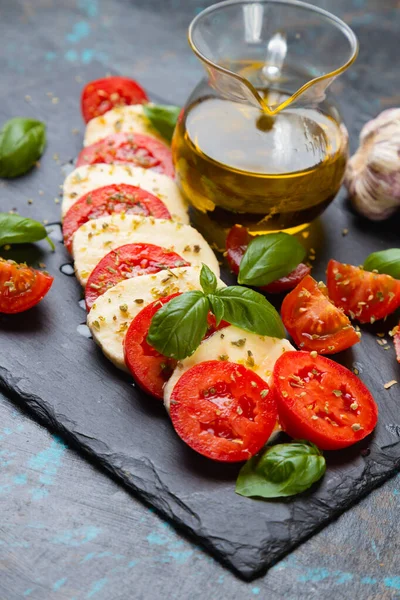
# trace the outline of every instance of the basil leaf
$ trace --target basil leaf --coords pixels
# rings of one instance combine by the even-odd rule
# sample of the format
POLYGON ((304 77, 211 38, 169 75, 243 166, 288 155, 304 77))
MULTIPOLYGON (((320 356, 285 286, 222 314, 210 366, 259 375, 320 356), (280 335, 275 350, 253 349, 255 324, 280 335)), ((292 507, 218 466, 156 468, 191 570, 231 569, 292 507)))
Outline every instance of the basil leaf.
POLYGON ((260 454, 250 459, 241 469, 236 484, 236 494, 248 497, 254 497, 273 498, 291 496, 303 492, 324 475, 326 468, 326 462, 320 450, 314 445, 308 442, 299 440, 286 444, 280 444, 267 448, 260 454))
POLYGON ((217 285, 217 279, 215 275, 208 266, 203 263, 200 274, 200 283, 202 287, 205 294, 211 294, 216 291, 217 285))
POLYGON ((224 316, 224 308, 223 301, 216 295, 210 294, 209 293, 208 298, 211 308, 216 320, 216 326, 218 326, 223 318, 224 316))
POLYGON ((223 304, 223 315, 225 320, 234 325, 247 331, 261 335, 281 338, 285 338, 285 331, 282 322, 278 313, 275 309, 266 299, 263 295, 248 288, 237 286, 230 286, 217 291, 216 294, 223 304))
POLYGON ((370 271, 376 270, 380 273, 386 274, 400 280, 400 247, 386 250, 373 253, 368 256, 363 265, 365 270, 370 271))
POLYGON ((47 232, 43 224, 30 218, 26 218, 16 214, 0 213, 0 246, 7 244, 30 243, 46 239, 54 252, 55 246, 52 240, 48 237, 47 232))
POLYGON ((207 298, 201 291, 193 291, 183 293, 162 306, 153 317, 147 338, 147 342, 159 352, 165 356, 175 358, 179 360, 191 355, 200 344, 207 330, 207 320, 209 305, 207 298))
POLYGON ((5 123, 0 133, 0 177, 7 178, 11 178, 16 177, 25 173, 35 164, 42 154, 46 143, 46 129, 44 123, 33 119, 19 118, 13 118, 5 123))
POLYGON ((304 248, 295 237, 282 232, 279 233, 256 236, 251 240, 241 261, 238 277, 238 283, 256 286, 264 286, 288 274, 296 268, 300 262, 304 259, 306 252, 304 248))
POLYGON ((176 106, 168 105, 145 104, 143 107, 144 113, 156 130, 169 142, 171 141, 181 108, 176 106))

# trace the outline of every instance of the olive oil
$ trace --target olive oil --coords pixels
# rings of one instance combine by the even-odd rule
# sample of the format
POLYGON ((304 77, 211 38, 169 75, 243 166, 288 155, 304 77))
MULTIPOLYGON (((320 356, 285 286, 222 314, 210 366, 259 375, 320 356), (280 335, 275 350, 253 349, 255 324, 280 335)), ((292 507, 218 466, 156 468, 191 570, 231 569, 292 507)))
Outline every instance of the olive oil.
MULTIPOLYGON (((172 147, 178 183, 194 210, 193 220, 206 236, 221 245, 221 240, 233 224, 239 223, 248 227, 254 234, 282 230, 298 231, 317 217, 334 198, 342 182, 348 155, 348 135, 334 108, 324 102, 316 108, 290 105, 274 116, 268 115, 261 109, 211 95, 208 87, 208 95, 201 96, 189 104, 175 131, 172 147)), ((262 90, 265 102, 270 105, 284 101, 289 95, 282 92, 262 90)))

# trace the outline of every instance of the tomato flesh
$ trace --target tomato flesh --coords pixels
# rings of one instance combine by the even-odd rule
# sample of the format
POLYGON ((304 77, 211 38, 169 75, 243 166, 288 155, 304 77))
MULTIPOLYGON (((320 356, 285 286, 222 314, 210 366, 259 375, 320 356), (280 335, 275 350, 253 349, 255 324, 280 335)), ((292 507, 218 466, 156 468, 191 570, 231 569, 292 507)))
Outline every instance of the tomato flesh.
POLYGON ((335 260, 331 260, 328 265, 327 274, 327 284, 329 296, 337 306, 343 309, 346 314, 362 323, 372 323, 387 316, 396 310, 400 305, 400 281, 395 279, 388 275, 365 271, 361 268, 341 263, 335 260))
POLYGON ((258 452, 264 445, 270 436, 276 424, 277 410, 275 398, 267 383, 252 371, 238 364, 213 360, 197 364, 183 374, 177 382, 171 394, 170 415, 174 428, 183 441, 197 452, 211 459, 224 462, 237 462, 246 460, 258 452))
POLYGON ((53 282, 53 277, 45 273, 29 267, 25 264, 19 264, 14 261, 0 258, 0 313, 10 314, 23 312, 31 308, 41 301, 48 292, 53 282))
MULTIPOLYGON (((231 270, 237 275, 239 272, 240 264, 251 238, 247 228, 239 225, 234 225, 231 229, 228 234, 226 242, 226 257, 231 270)), ((302 279, 311 272, 311 268, 301 262, 294 270, 287 275, 277 280, 272 282, 265 286, 261 286, 258 288, 264 292, 273 294, 277 293, 281 293, 295 288, 302 279)))
POLYGON ((95 80, 88 83, 83 89, 81 99, 81 107, 84 120, 86 123, 94 117, 100 116, 115 107, 136 104, 142 104, 148 102, 148 98, 146 92, 135 81, 128 78, 115 76, 107 78, 95 80))
POLYGON ((324 450, 335 450, 347 447, 360 441, 372 432, 376 425, 378 416, 378 408, 371 394, 364 384, 354 374, 344 367, 325 357, 319 356, 312 358, 308 352, 289 352, 280 356, 275 364, 273 375, 273 387, 275 392, 280 422, 284 430, 293 438, 309 440, 324 450))
POLYGON ((87 309, 90 310, 97 298, 103 294, 122 280, 143 275, 153 274, 165 269, 190 266, 190 264, 177 254, 155 245, 143 243, 134 243, 122 246, 108 253, 96 266, 89 277, 85 291, 85 298, 87 309))
POLYGON ((103 163, 112 164, 130 164, 134 166, 152 170, 169 176, 174 178, 174 170, 171 151, 165 144, 151 136, 143 134, 131 133, 115 133, 84 148, 78 156, 76 167, 87 165, 103 163))
POLYGON ((328 297, 326 286, 318 283, 308 274, 285 298, 282 304, 281 311, 282 320, 287 330, 297 345, 303 350, 316 351, 322 354, 333 354, 344 350, 359 342, 360 338, 343 311, 336 307, 328 297))
POLYGON ((393 335, 393 339, 396 356, 397 361, 400 363, 400 325, 396 326, 392 334, 393 335))
MULTIPOLYGON (((163 305, 167 303, 173 298, 180 295, 180 293, 176 293, 156 301, 146 306, 133 320, 128 329, 124 339, 124 352, 126 364, 138 385, 147 393, 162 401, 163 397, 163 387, 170 377, 178 362, 176 359, 165 357, 148 344, 146 340, 153 316, 163 305)), ((205 339, 216 331, 228 325, 224 320, 216 328, 215 321, 215 317, 209 312, 208 319, 208 329, 205 339)))
POLYGON ((68 211, 63 222, 63 229, 64 243, 70 253, 72 252, 72 238, 77 229, 87 221, 116 213, 136 214, 144 216, 152 216, 156 218, 167 219, 171 219, 171 215, 163 202, 157 197, 150 193, 138 187, 127 184, 114 184, 99 188, 87 193, 76 201, 68 211))

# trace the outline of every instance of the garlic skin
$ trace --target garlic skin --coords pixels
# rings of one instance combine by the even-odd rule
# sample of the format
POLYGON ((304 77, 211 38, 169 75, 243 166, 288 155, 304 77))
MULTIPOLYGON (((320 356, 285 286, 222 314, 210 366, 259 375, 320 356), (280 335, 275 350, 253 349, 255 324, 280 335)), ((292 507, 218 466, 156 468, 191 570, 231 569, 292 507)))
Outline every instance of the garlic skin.
POLYGON ((385 220, 400 208, 400 108, 392 108, 384 111, 376 118, 367 123, 362 129, 360 135, 360 145, 357 151, 348 162, 344 183, 348 190, 353 206, 359 213, 373 221, 385 220))

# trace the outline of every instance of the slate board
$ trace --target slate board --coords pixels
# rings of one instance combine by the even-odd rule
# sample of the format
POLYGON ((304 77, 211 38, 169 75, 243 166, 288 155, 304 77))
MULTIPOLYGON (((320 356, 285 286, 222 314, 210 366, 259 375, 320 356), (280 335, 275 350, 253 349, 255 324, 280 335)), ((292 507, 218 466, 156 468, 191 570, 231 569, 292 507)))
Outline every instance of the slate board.
MULTIPOLYGON (((115 369, 91 340, 78 333, 78 326, 85 322, 85 313, 79 304, 82 292, 75 278, 64 275, 59 268, 71 261, 61 242, 57 244, 57 251, 53 255, 42 242, 41 245, 20 247, 3 255, 34 264, 43 261, 55 278, 52 290, 44 302, 27 313, 17 316, 0 316, 0 386, 12 400, 26 407, 41 421, 59 432, 185 532, 190 533, 223 563, 245 579, 252 579, 299 543, 394 473, 400 466, 399 385, 384 391, 383 384, 392 379, 400 379, 393 348, 386 352, 376 342, 376 332, 387 331, 397 322, 394 317, 382 324, 364 328, 362 344, 338 357, 344 365, 358 368, 361 378, 373 392, 380 408, 379 425, 371 437, 352 449, 327 455, 329 467, 321 483, 302 495, 285 501, 256 501, 240 497, 233 492, 239 466, 213 463, 191 451, 176 436, 162 407, 133 387, 130 378, 115 369)), ((47 121, 49 144, 39 168, 21 179, 0 183, 0 210, 17 207, 22 214, 51 222, 59 220, 59 205, 55 203, 68 164, 81 149, 82 136, 71 131, 76 127, 83 131, 79 110, 78 94, 82 84, 75 80, 76 71, 57 79, 45 79, 12 95, 3 90, 0 114, 2 120, 18 114, 31 115, 47 121)), ((358 218, 348 209, 343 192, 319 221, 312 225, 307 243, 316 250, 315 278, 323 278, 328 258, 360 264, 369 252, 398 245, 399 218, 391 219, 388 223, 375 225, 358 218), (342 237, 343 228, 349 228, 349 235, 342 237)), ((357 128, 357 95, 348 94, 347 121, 357 128)), ((103 76, 103 69, 92 65, 82 80, 103 76)), ((56 238, 61 234, 57 225, 52 235, 56 238)))

